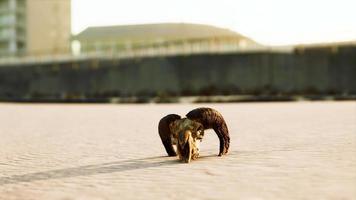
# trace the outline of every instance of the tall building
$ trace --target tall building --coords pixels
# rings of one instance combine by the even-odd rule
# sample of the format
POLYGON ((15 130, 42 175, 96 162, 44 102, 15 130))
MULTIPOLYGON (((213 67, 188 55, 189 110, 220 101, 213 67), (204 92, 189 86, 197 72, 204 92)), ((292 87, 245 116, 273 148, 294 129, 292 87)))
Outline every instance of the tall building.
POLYGON ((46 55, 61 54, 70 52, 71 22, 71 0, 0 0, 0 56, 42 55, 46 55))
POLYGON ((25 1, 13 0, 0 0, 0 56, 6 56, 15 55, 24 53, 26 48, 26 10, 25 1))

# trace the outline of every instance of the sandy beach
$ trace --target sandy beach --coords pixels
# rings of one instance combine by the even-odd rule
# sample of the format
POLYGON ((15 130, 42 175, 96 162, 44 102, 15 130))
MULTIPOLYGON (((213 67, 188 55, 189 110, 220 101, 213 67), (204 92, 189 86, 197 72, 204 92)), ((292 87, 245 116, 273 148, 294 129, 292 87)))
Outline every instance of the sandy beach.
POLYGON ((243 199, 251 200, 274 199, 356 199, 356 101, 350 102, 301 102, 277 103, 203 104, 153 104, 131 105, 96 104, 0 104, 0 200, 20 200, 93 200, 126 199, 243 199), (158 135, 157 129, 158 121, 167 114, 173 113, 184 115, 193 108, 207 106, 217 109, 223 114, 230 130, 231 138, 231 147, 229 155, 217 158, 219 143, 214 131, 207 131, 201 146, 201 158, 188 164, 179 163, 177 158, 167 157, 158 135))

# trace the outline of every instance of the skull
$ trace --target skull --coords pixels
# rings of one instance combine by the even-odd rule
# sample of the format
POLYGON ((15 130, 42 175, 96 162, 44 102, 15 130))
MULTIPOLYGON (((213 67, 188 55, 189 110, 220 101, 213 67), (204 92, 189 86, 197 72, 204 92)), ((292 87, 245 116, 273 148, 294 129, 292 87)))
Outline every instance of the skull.
POLYGON ((172 141, 173 139, 172 143, 177 145, 177 152, 180 160, 183 162, 189 163, 192 159, 194 160, 198 158, 199 156, 199 144, 202 139, 204 135, 204 131, 203 127, 200 123, 184 118, 185 119, 178 120, 171 124, 170 127, 171 131, 173 134, 172 141))

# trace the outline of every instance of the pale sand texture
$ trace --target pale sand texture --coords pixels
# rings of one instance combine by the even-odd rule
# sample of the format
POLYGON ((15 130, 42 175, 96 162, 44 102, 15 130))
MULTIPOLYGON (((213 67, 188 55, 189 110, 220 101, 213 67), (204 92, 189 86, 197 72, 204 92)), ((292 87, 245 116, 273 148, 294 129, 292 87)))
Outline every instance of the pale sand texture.
POLYGON ((356 199, 356 102, 299 102, 294 103, 253 103, 231 104, 139 105, 64 105, 0 104, 0 199, 8 200, 17 199, 65 200, 76 199, 84 200, 113 199, 274 199, 356 199), (218 137, 211 131, 207 132, 201 146, 201 158, 189 164, 181 164, 174 158, 167 157, 157 132, 157 125, 160 118, 169 113, 175 113, 183 115, 192 109, 201 106, 209 106, 221 111, 227 122, 231 135, 231 147, 229 155, 221 158, 216 156, 218 152, 218 137))

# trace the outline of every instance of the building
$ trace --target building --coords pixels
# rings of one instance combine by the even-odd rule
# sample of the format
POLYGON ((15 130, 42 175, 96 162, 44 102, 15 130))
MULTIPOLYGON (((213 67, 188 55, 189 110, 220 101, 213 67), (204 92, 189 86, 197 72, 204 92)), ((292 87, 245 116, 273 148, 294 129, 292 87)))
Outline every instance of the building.
POLYGON ((74 37, 80 44, 82 54, 91 53, 102 53, 123 54, 127 53, 156 55, 162 53, 174 54, 185 53, 210 51, 241 50, 252 48, 256 48, 261 46, 252 40, 235 32, 225 29, 207 25, 198 24, 176 23, 164 23, 160 24, 128 25, 117 26, 97 27, 90 27, 85 30, 74 37))
POLYGON ((27 55, 48 55, 68 53, 70 52, 71 23, 71 0, 0 0, 0 56, 5 57, 27 55))
POLYGON ((25 20, 26 14, 25 1, 7 0, 0 0, 0 55, 5 56, 20 54, 24 53, 25 49, 26 41, 26 24, 25 20))

